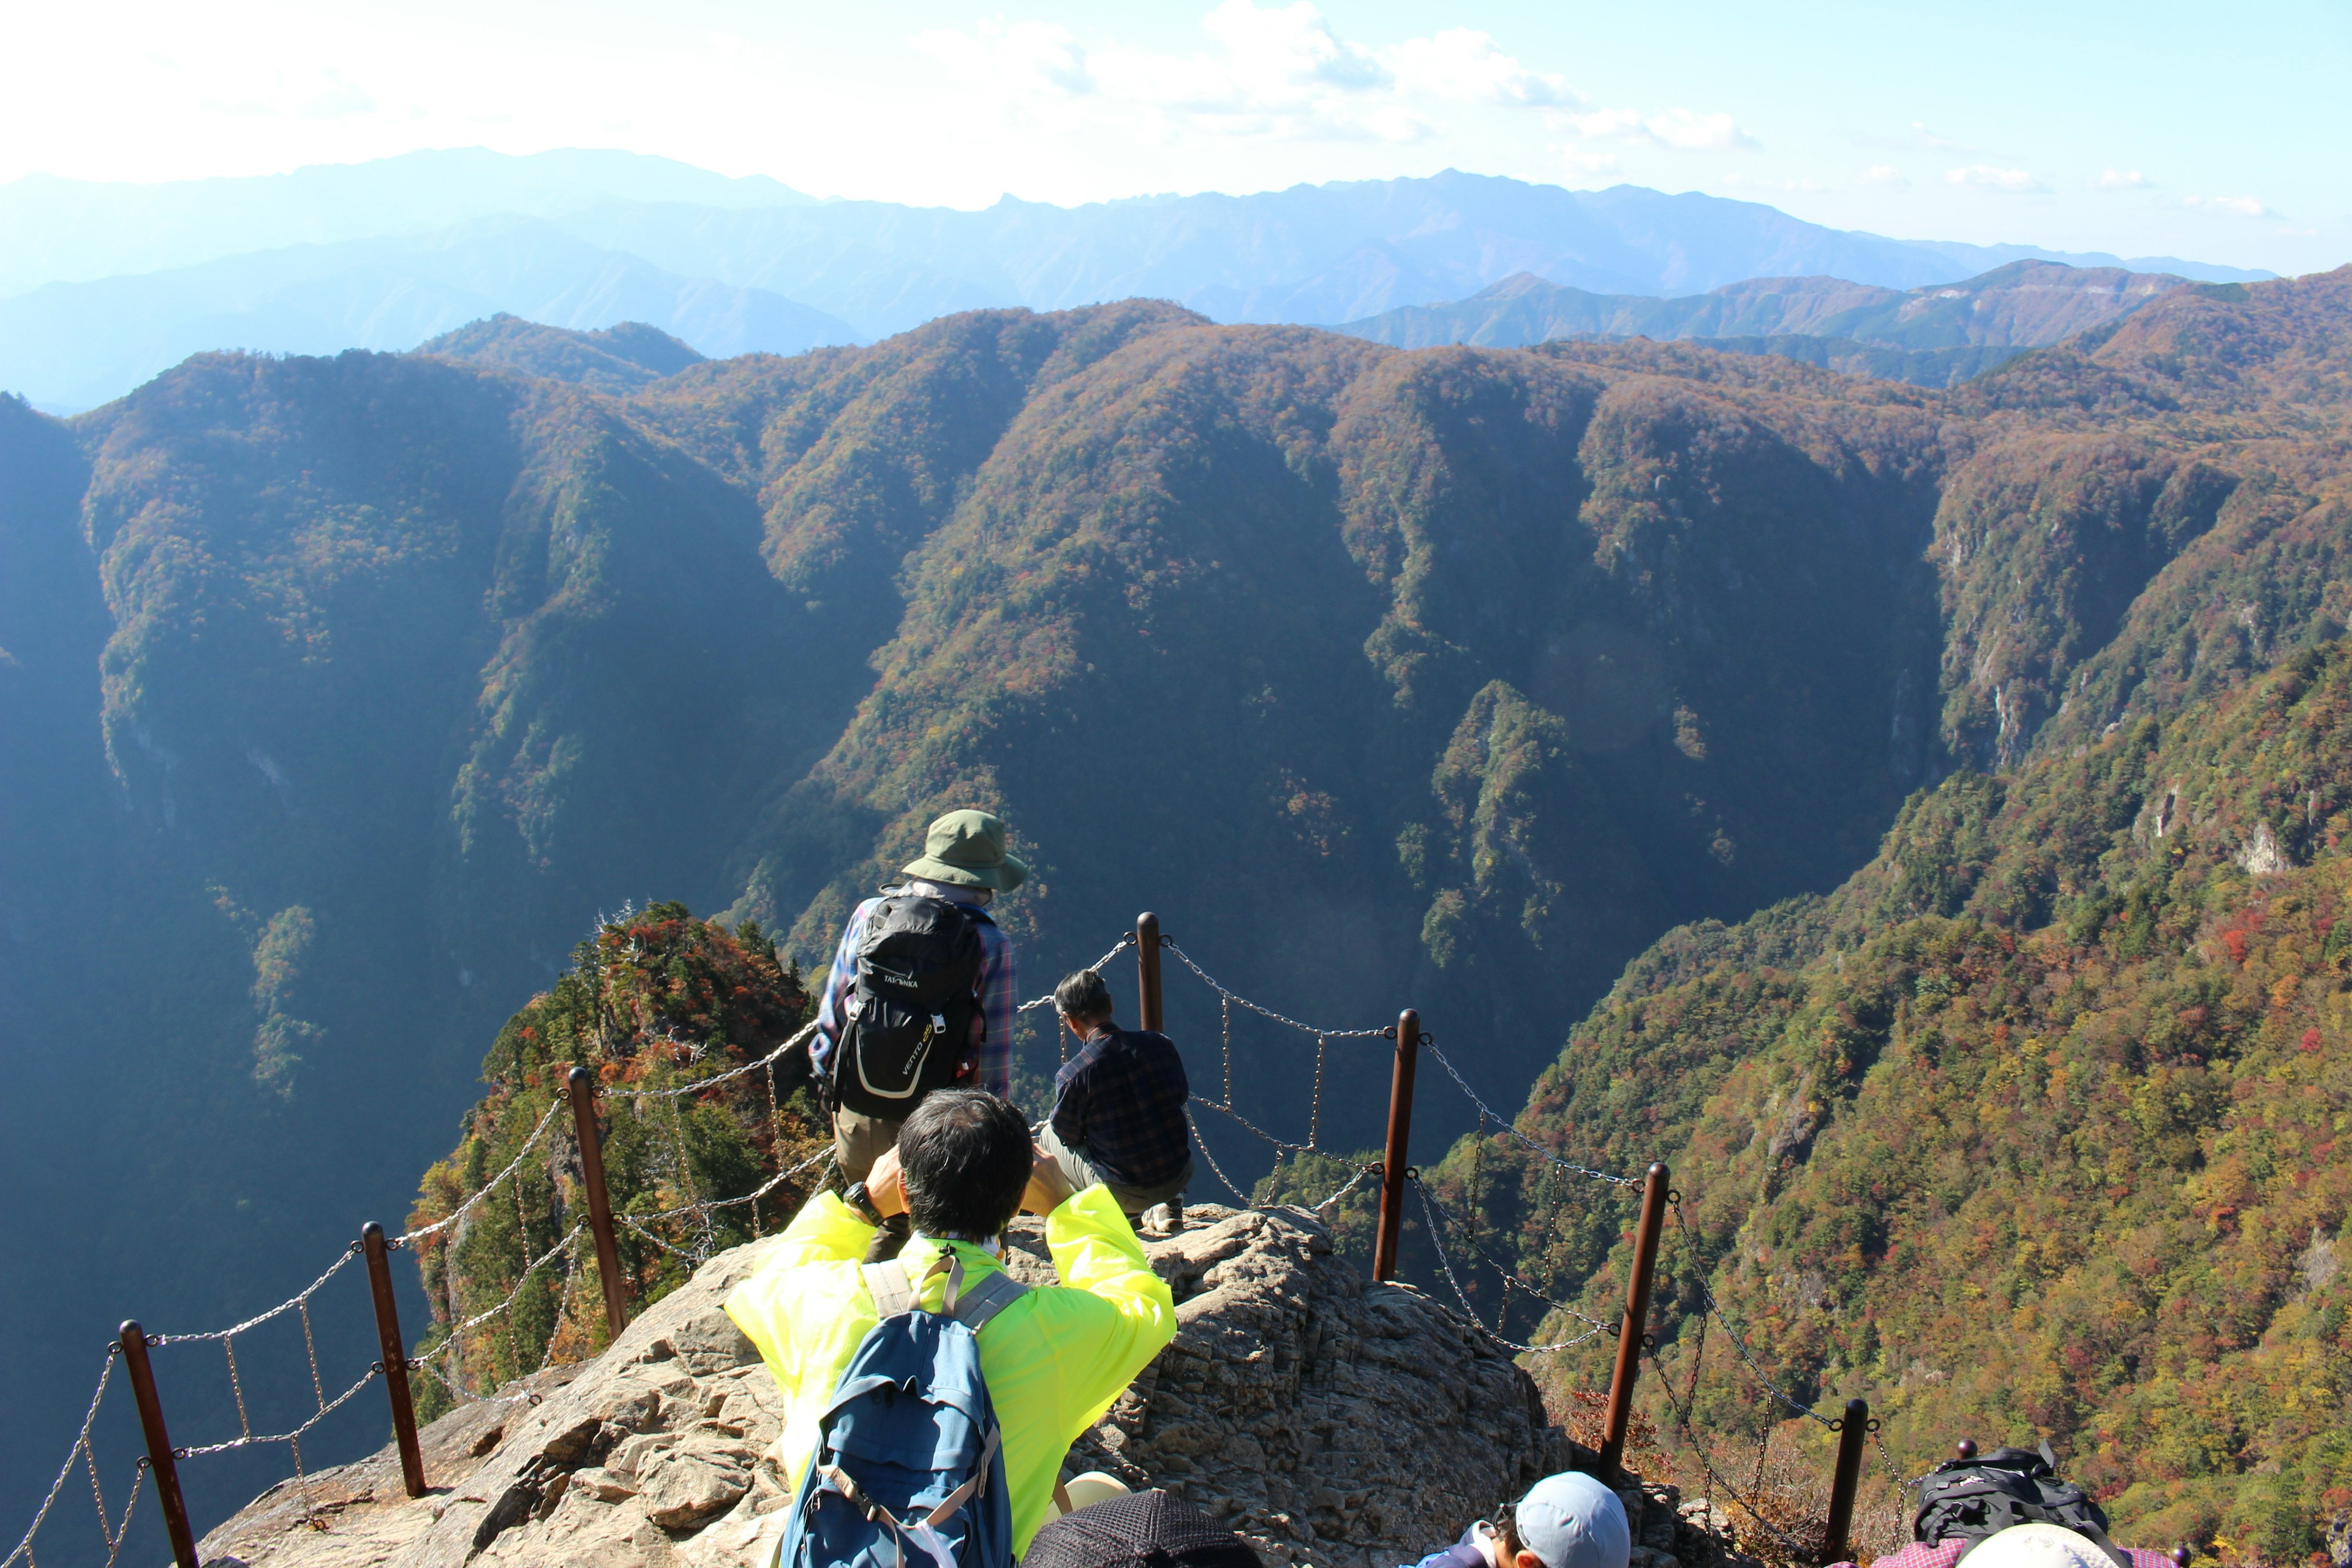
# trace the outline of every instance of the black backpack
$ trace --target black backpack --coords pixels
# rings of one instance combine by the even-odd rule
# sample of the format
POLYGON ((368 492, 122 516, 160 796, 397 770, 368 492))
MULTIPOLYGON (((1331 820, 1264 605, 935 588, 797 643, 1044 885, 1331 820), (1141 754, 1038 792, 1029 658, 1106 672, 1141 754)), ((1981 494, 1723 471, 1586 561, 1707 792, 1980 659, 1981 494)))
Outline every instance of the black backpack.
POLYGON ((989 917, 967 906, 927 896, 902 893, 886 896, 869 918, 860 942, 842 1037, 832 1058, 834 1103, 870 1117, 903 1121, 925 1095, 951 1082, 959 1069, 978 1005, 972 993, 983 953, 978 926, 989 917))
POLYGON ((2043 1522, 2074 1531, 2092 1542, 2121 1568, 2129 1568, 2129 1561, 2106 1537, 2106 1516, 2081 1488, 2057 1477, 2053 1454, 2045 1441, 2038 1451, 2006 1447, 1990 1454, 1945 1461, 1921 1483, 1920 1504, 1912 1524, 1915 1541, 1932 1545, 1957 1539, 1969 1542, 1969 1551, 2002 1530, 2021 1523, 2043 1522))

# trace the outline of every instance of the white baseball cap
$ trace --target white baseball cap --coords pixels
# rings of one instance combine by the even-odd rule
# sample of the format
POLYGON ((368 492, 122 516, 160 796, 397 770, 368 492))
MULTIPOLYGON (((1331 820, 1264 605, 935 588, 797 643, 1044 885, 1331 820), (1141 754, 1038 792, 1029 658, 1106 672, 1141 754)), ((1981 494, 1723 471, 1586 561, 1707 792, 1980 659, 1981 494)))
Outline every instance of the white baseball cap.
POLYGON ((2011 1525, 1979 1542, 1964 1554, 1969 1568, 2115 1568, 2115 1562, 2096 1542, 2073 1530, 2043 1521, 2011 1525))
MULTIPOLYGON (((1517 1505, 1513 1517, 1516 1536, 1523 1547, 1536 1553, 1549 1568, 1628 1568, 1632 1545, 1629 1521, 1617 1494, 1593 1477, 1577 1472, 1563 1472, 1539 1480, 1517 1505)), ((2095 1568, 2114 1568, 2103 1561, 2095 1568)), ((2008 1568, 2029 1568, 2021 1563, 2008 1568)))

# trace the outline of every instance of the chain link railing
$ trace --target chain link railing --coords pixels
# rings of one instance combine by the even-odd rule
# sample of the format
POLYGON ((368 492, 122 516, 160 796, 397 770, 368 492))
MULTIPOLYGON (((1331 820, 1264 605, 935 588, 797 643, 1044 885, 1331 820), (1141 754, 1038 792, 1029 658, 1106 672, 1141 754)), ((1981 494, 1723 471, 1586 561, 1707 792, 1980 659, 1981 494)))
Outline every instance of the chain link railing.
MULTIPOLYGON (((692 1268, 708 1261, 720 1243, 716 1215, 748 1205, 755 1234, 761 1228, 761 1205, 833 1157, 831 1142, 785 1166, 774 1068, 814 1035, 814 1020, 761 1057, 705 1078, 646 1088, 604 1088, 593 1092, 649 1127, 665 1112, 677 1203, 649 1212, 612 1214, 618 1230, 692 1268), (730 1197, 705 1196, 694 1184, 683 1116, 686 1102, 755 1073, 763 1073, 779 1169, 755 1190, 730 1197)), ((1245 1208, 1257 1203, 1226 1171, 1202 1135, 1194 1108, 1213 1110, 1270 1147, 1277 1173, 1286 1157, 1323 1154, 1323 1097, 1332 1042, 1401 1038, 1399 1027, 1327 1028, 1307 1023, 1230 989, 1150 921, 1150 936, 1218 999, 1222 1098, 1194 1094, 1184 1113, 1196 1148, 1217 1181, 1245 1208), (1315 1054, 1304 1142, 1271 1131, 1238 1107, 1234 1089, 1234 1026, 1236 1008, 1314 1041, 1315 1054)), ((297 1483, 304 1483, 303 1437, 389 1370, 381 1361, 330 1398, 310 1321, 310 1300, 362 1251, 356 1242, 299 1293, 225 1330, 152 1335, 143 1342, 156 1348, 213 1342, 221 1344, 239 1426, 232 1438, 168 1449, 172 1459, 192 1459, 250 1447, 286 1443, 293 1455, 297 1483), (255 1432, 237 1357, 236 1340, 290 1313, 299 1321, 314 1406, 297 1426, 278 1434, 255 1432)), ((1387 1210, 1406 1185, 1414 1192, 1439 1269, 1472 1328, 1517 1355, 1551 1355, 1627 1331, 1550 1294, 1486 1249, 1477 1223, 1448 1210, 1418 1171, 1406 1166, 1397 1177, 1379 1163, 1354 1164, 1343 1184, 1307 1209, 1325 1213, 1371 1179, 1384 1186, 1383 1225, 1398 1223, 1387 1210), (1554 1342, 1517 1342, 1505 1333, 1514 1290, 1583 1330, 1554 1342), (1457 1247, 1497 1278, 1503 1296, 1494 1324, 1485 1321, 1454 1253, 1457 1247)), ((371 1269, 381 1268, 381 1252, 442 1244, 503 1186, 510 1188, 526 1260, 503 1299, 481 1310, 450 1317, 441 1342, 420 1356, 398 1362, 400 1373, 420 1369, 443 1387, 454 1403, 538 1401, 539 1394, 478 1388, 464 1365, 468 1338, 504 1316, 511 1335, 514 1307, 559 1266, 563 1281, 553 1302, 558 1328, 572 1315, 588 1264, 582 1243, 602 1218, 580 1218, 534 1258, 528 1254, 531 1225, 522 1179, 532 1155, 546 1149, 564 1098, 556 1094, 505 1165, 442 1216, 370 1247, 371 1269)), ((1712 1289, 1703 1248, 1676 1193, 1667 1196, 1699 1314, 1687 1388, 1679 1397, 1652 1337, 1644 1332, 1635 1353, 1649 1355, 1675 1423, 1720 1495, 1792 1550, 1799 1545, 1725 1479, 1696 1427, 1696 1399, 1708 1325, 1720 1329, 1749 1378, 1775 1406, 1835 1432, 1841 1426, 1768 1377, 1712 1289)), ((111 1514, 103 1496, 91 1435, 122 1345, 110 1352, 73 1444, 23 1538, 0 1568, 37 1568, 33 1544, 76 1467, 87 1470, 110 1567, 120 1555, 151 1458, 141 1458, 121 1515, 111 1514)), ((1487 1121, 1547 1169, 1624 1190, 1643 1187, 1644 1178, 1615 1174, 1561 1158, 1488 1105, 1445 1054, 1417 1031, 1413 1044, 1433 1057, 1478 1116, 1477 1149, 1484 1150, 1487 1121)), ((535 1370, 504 1384, 517 1388, 554 1364, 561 1333, 551 1331, 535 1370)), ((1906 1484, 1875 1420, 1868 1428, 1899 1489, 1906 1484)), ((1099 970, 1139 940, 1129 932, 1089 966, 1099 970)), ((599 1268, 608 1267, 612 1233, 598 1232, 599 1268)), ((1051 994, 1018 1005, 1024 1015, 1052 1006, 1051 994)), ((697 1062, 704 1057, 690 1042, 671 1041, 697 1062)), ((1157 960, 1147 981, 1156 997, 1157 960)))

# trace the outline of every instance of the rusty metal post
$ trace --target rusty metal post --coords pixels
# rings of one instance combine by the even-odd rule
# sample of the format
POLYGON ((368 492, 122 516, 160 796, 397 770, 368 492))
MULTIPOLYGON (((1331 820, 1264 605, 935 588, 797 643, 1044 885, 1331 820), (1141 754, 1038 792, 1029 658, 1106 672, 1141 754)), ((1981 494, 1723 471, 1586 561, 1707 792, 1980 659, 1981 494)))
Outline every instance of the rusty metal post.
POLYGON ((1603 1473, 1612 1477, 1619 1473, 1631 1417, 1632 1400, 1647 1322, 1652 1284, 1668 1191, 1669 1171, 1664 1163, 1654 1163, 1647 1171, 1624 1319, 1620 1331, 1616 1360, 1609 1397, 1601 1460, 1603 1473))
POLYGON ((1157 914, 1147 911, 1137 916, 1135 932, 1138 949, 1139 999, 1139 1029, 1160 1033, 1165 1029, 1161 974, 1161 936, 1157 914))
POLYGON ((1839 1429, 1840 1440, 1835 1464, 1822 1562, 1826 1565, 1847 1560, 1850 1531, 1858 1489, 1870 1415, 1867 1401, 1857 1398, 1847 1401, 1839 1429))
POLYGON ((380 1352, 406 1494, 412 1498, 423 1498, 427 1489, 408 1376, 408 1363, 398 1320, 389 1265, 386 1240, 381 1225, 372 1221, 362 1226, 362 1241, 379 1335, 380 1352))
POLYGON ((583 1176, 595 1243, 607 1326, 613 1339, 619 1339, 626 1324, 626 1303, 601 1152, 601 1138, 596 1110, 594 1076, 583 1066, 573 1066, 566 1078, 581 1153, 583 1176))
POLYGON ((178 1568, 199 1568, 198 1557, 176 1471, 175 1457, 170 1443, 152 1374, 146 1337, 137 1321, 126 1321, 120 1326, 120 1344, 130 1377, 173 1556, 178 1568))
POLYGON ((1396 1268, 1405 1184, 1409 1166, 1408 1152, 1418 1047, 1422 1037, 1418 1012, 1409 1008, 1401 1013, 1396 1028, 1396 1045, 1372 1272, 1374 1282, 1386 1282, 1396 1268))

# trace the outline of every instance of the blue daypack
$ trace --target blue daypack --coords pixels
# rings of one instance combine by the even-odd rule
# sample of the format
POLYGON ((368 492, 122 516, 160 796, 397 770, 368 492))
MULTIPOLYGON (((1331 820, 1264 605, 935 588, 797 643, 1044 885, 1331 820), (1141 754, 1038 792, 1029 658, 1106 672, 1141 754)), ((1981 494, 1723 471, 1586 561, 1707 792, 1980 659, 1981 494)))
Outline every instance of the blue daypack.
POLYGON ((860 1343, 820 1419, 819 1442, 800 1484, 777 1558, 779 1568, 1012 1568, 1011 1516, 999 1428, 980 1365, 976 1332, 1027 1289, 1001 1270, 984 1275, 966 1291, 961 1263, 949 1251, 930 1271, 948 1273, 943 1313, 919 1309, 906 1268, 896 1260, 864 1267, 879 1320, 860 1343))

